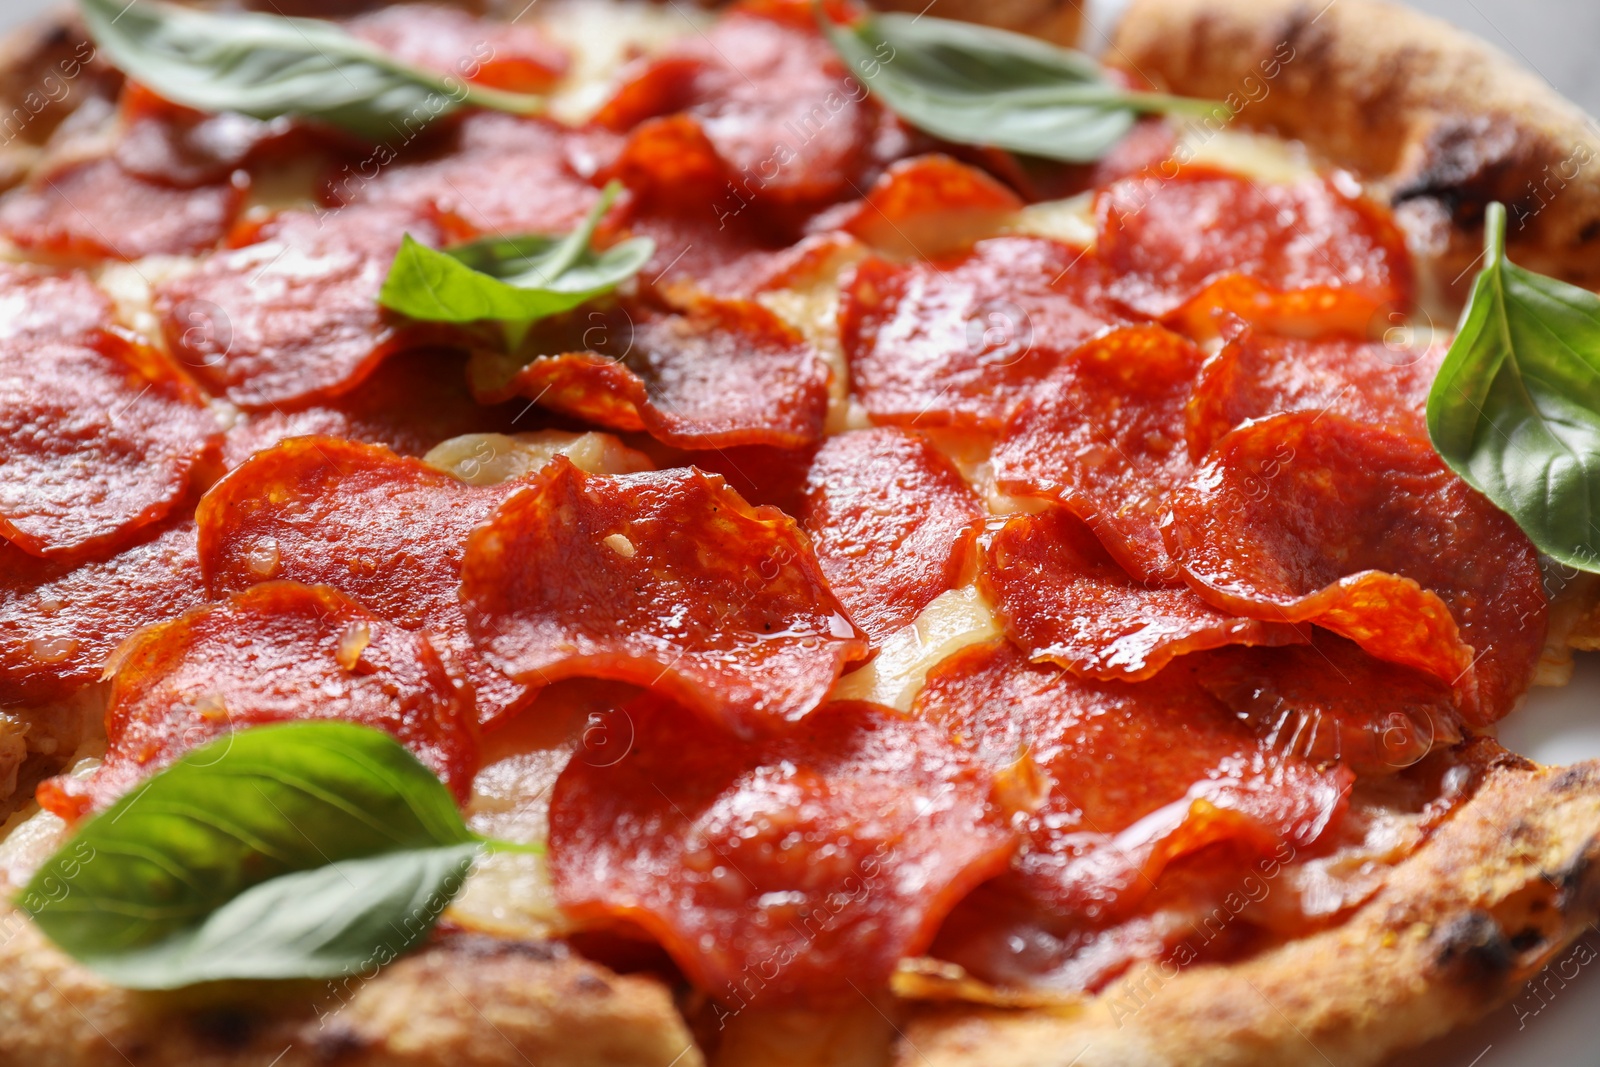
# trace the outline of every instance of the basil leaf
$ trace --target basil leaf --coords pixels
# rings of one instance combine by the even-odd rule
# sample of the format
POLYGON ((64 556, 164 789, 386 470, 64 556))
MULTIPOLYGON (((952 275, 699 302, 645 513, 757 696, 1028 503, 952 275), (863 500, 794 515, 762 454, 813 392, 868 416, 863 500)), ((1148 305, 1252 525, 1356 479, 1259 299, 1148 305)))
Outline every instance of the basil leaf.
POLYGON ((871 14, 848 26, 833 22, 818 7, 821 26, 845 64, 893 112, 926 132, 951 142, 997 147, 1066 162, 1089 162, 1100 158, 1130 130, 1139 112, 1174 112, 1231 117, 1226 104, 1125 90, 1109 82, 1098 64, 1088 56, 1023 35, 964 22, 900 14, 871 14))
POLYGON ((301 722, 239 731, 190 752, 89 821, 33 877, 17 901, 60 948, 116 983, 135 988, 164 989, 212 980, 335 976, 389 961, 425 937, 485 843, 468 830, 449 791, 401 745, 383 732, 347 723, 301 722))
POLYGON ((1426 420, 1434 446, 1452 469, 1514 518, 1542 552, 1572 567, 1600 573, 1600 297, 1586 290, 1522 269, 1505 258, 1505 208, 1492 203, 1485 220, 1487 260, 1476 278, 1456 336, 1429 392, 1426 420))
POLYGON ((655 252, 650 238, 635 238, 598 253, 590 245, 596 226, 620 192, 621 185, 613 181, 581 225, 566 236, 538 235, 483 239, 441 251, 427 247, 406 236, 379 293, 379 304, 415 319, 458 324, 495 320, 505 325, 512 348, 533 322, 574 308, 608 292, 637 273, 655 252))
POLYGON ((121 71, 170 100, 202 110, 236 112, 262 119, 293 115, 323 121, 372 140, 412 133, 421 125, 464 104, 525 114, 542 109, 543 98, 470 86, 467 82, 403 64, 328 21, 245 12, 208 12, 153 0, 78 0, 91 37, 121 71))

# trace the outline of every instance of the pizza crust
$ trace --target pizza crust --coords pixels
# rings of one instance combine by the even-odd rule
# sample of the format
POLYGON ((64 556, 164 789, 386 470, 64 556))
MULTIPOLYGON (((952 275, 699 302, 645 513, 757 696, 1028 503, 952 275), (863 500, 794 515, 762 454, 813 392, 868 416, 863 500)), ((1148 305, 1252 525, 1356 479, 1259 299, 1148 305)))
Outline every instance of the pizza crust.
POLYGON ((1449 282, 1480 253, 1483 210, 1490 201, 1506 202, 1510 215, 1508 246, 1511 259, 1527 267, 1594 288, 1600 285, 1600 125, 1534 74, 1494 47, 1439 20, 1382 0, 1133 0, 1107 55, 1108 60, 1178 94, 1230 100, 1240 105, 1236 121, 1302 141, 1332 163, 1352 169, 1392 200, 1420 253, 1440 259, 1449 282))
MULTIPOLYGON (((1495 763, 1482 787, 1347 923, 1236 964, 1136 970, 1078 1008, 1013 1010, 951 1006, 915 1007, 894 1047, 894 1062, 907 1065, 1099 1065, 1369 1063, 1473 1020, 1507 999, 1600 914, 1600 762, 1545 769, 1508 755, 1495 763)), ((1467 266, 1476 255, 1483 204, 1498 198, 1513 206, 1512 256, 1527 266, 1593 286, 1600 283, 1600 142, 1592 121, 1498 51, 1442 23, 1376 0, 1135 0, 1109 55, 1163 87, 1183 94, 1250 98, 1238 121, 1298 139, 1393 196, 1422 252, 1467 266), (1263 83, 1263 62, 1276 56, 1282 69, 1263 83)), ((340 994, 312 985, 251 990, 250 996, 196 1003, 194 991, 160 995, 118 990, 56 951, 15 909, 0 910, 0 1060, 63 1067, 111 1064, 436 1065, 698 1065, 705 1061, 668 987, 652 977, 620 976, 555 946, 450 934, 340 994)), ((0 48, 0 105, 12 109, 74 40, 59 20, 8 37, 0 48)), ((1015 0, 982 18, 1065 42, 1077 33, 1078 7, 1069 0, 1015 0)), ((22 176, 49 130, 42 126, 0 154, 0 189, 22 176)))
POLYGON ((1495 761, 1481 789, 1416 854, 1396 868, 1379 894, 1342 925, 1232 965, 1144 966, 1126 975, 1079 1009, 1009 1012, 986 1009, 942 1009, 909 1023, 895 1062, 903 1067, 978 1067, 1003 1061, 1012 1067, 1132 1067, 1186 1064, 1275 1067, 1287 1063, 1329 1063, 1342 1067, 1376 1063, 1395 1050, 1415 1045, 1473 1021, 1517 994, 1524 982, 1566 947, 1600 912, 1600 760, 1563 768, 1542 768, 1509 754, 1495 761))

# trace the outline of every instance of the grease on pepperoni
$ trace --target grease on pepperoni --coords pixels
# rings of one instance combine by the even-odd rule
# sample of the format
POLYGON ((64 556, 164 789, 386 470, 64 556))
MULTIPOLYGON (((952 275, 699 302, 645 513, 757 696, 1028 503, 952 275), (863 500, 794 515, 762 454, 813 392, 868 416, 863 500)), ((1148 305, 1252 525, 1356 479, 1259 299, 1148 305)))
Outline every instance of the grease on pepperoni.
POLYGON ((21 248, 50 255, 76 258, 133 260, 152 255, 197 253, 215 247, 226 235, 242 205, 248 183, 242 175, 189 189, 176 188, 127 172, 112 158, 74 162, 40 177, 8 195, 0 207, 0 234, 21 248))
POLYGON ((806 539, 793 520, 772 508, 752 508, 718 478, 691 468, 613 477, 589 476, 559 456, 469 537, 460 594, 473 635, 490 661, 526 684, 542 684, 580 675, 641 684, 745 733, 802 718, 820 704, 846 664, 865 657, 866 643, 831 592, 806 539))
POLYGON ((381 619, 336 590, 275 581, 251 588, 135 635, 114 653, 106 718, 107 752, 101 768, 85 784, 66 777, 48 782, 39 795, 47 808, 70 817, 105 805, 188 750, 235 729, 287 721, 344 720, 384 730, 403 743, 463 800, 468 794, 477 759, 470 697, 456 686, 426 638, 381 619))
POLYGON ((1220 844, 1252 854, 1268 854, 1282 841, 1301 848, 1313 843, 1342 816, 1353 777, 1344 769, 1322 770, 1299 758, 1270 750, 1230 711, 1204 692, 1181 663, 1140 683, 1087 680, 1047 665, 1035 665, 1007 642, 964 648, 932 670, 912 714, 939 724, 996 769, 1012 768, 1023 755, 1043 774, 1047 789, 1025 821, 1023 844, 1008 876, 1041 906, 1099 922, 1128 915, 1148 893, 1170 862, 1220 844))
POLYGON ((957 585, 985 514, 979 501, 949 459, 923 439, 896 428, 879 428, 832 436, 819 450, 810 469, 799 519, 809 534, 824 574, 855 622, 877 641, 912 621, 939 594, 957 585))
POLYGON ((188 491, 194 470, 221 447, 221 430, 197 391, 157 354, 107 332, 90 332, 67 344, 26 335, 0 342, 0 536, 32 554, 69 562, 107 554, 133 539, 139 530, 167 516, 188 491))
POLYGON ((1098 193, 1099 253, 1116 276, 1112 291, 1132 310, 1157 318, 1175 312, 1229 274, 1241 274, 1265 287, 1226 309, 1248 316, 1253 300, 1261 295, 1311 289, 1333 302, 1320 311, 1333 314, 1347 327, 1362 328, 1382 307, 1409 306, 1412 293, 1411 263, 1398 227, 1375 207, 1340 190, 1333 179, 1315 178, 1292 184, 1269 183, 1195 166, 1170 175, 1147 172, 1115 183, 1098 193))
POLYGON ((487 724, 523 705, 531 693, 484 662, 469 638, 457 593, 465 539, 519 484, 470 486, 413 458, 399 457, 384 447, 323 437, 290 438, 244 462, 203 496, 197 511, 201 563, 212 594, 242 590, 263 581, 279 579, 336 587, 370 610, 408 630, 429 633, 451 670, 473 684, 479 715, 487 724))
POLYGON ((1316 762, 1339 761, 1361 774, 1392 774, 1416 764, 1437 747, 1448 747, 1461 739, 1461 723, 1450 687, 1432 676, 1370 656, 1352 642, 1321 630, 1310 645, 1280 648, 1230 649, 1208 656, 1204 670, 1196 673, 1202 686, 1251 724, 1271 749, 1316 762))
POLYGON ((144 532, 141 539, 108 558, 74 565, 34 557, 0 542, 0 706, 44 703, 64 699, 99 680, 105 658, 117 644, 140 627, 175 617, 206 600, 197 556, 194 524, 186 518, 169 520, 144 532))
POLYGON ((647 699, 630 706, 634 744, 619 761, 574 759, 559 778, 551 802, 551 864, 558 897, 566 910, 580 919, 633 923, 654 935, 698 986, 724 1002, 781 1005, 840 997, 843 973, 863 988, 882 986, 900 959, 924 950, 945 914, 970 888, 1003 868, 1014 846, 1013 834, 989 808, 990 774, 951 744, 939 729, 866 703, 830 703, 778 738, 745 745, 722 733, 697 731, 681 710, 647 699))
POLYGON ((405 233, 426 244, 439 244, 444 237, 432 213, 362 206, 332 212, 282 211, 254 231, 247 244, 209 256, 193 273, 176 277, 156 286, 155 305, 169 344, 177 359, 210 390, 247 409, 306 405, 353 389, 405 340, 405 327, 378 306, 377 293, 405 233))
POLYGON ((1026 391, 1086 339, 1107 326, 1124 320, 1101 299, 1101 271, 1092 255, 1059 242, 1037 237, 1000 237, 978 242, 971 251, 957 256, 902 264, 869 257, 843 283, 839 316, 841 343, 850 366, 854 390, 874 420, 912 427, 956 426, 998 428, 1026 391))
POLYGON ((1481 726, 1502 717, 1529 685, 1545 638, 1547 608, 1536 551, 1512 520, 1447 469, 1428 444, 1329 414, 1303 412, 1278 415, 1239 427, 1221 441, 1187 487, 1172 496, 1165 541, 1190 585, 1204 598, 1226 610, 1268 620, 1315 623, 1351 639, 1374 656, 1426 672, 1453 686, 1466 722, 1481 726))
POLYGON ((992 459, 997 483, 1008 494, 1053 498, 1090 524, 1113 557, 1135 578, 1146 583, 1174 583, 1180 578, 1163 545, 1159 526, 1167 496, 1186 482, 1192 470, 1184 440, 1184 410, 1204 359, 1200 350, 1184 338, 1155 325, 1119 329, 1085 344, 1018 407, 1006 426, 992 459))
POLYGON ((990 541, 983 581, 1011 637, 1037 662, 1050 661, 1088 678, 1139 680, 1153 676, 1176 657, 1229 645, 1278 645, 1305 640, 1293 627, 1230 615, 1207 604, 1186 587, 1152 587, 1134 580, 1113 560, 1086 524, 1062 509, 1053 508, 1042 513, 1014 516, 990 541))
POLYGON ((793 448, 820 440, 828 404, 830 371, 818 351, 796 331, 759 303, 699 298, 683 314, 659 311, 637 302, 607 311, 579 311, 557 326, 538 331, 529 341, 561 355, 541 356, 507 376, 503 360, 485 353, 474 360, 473 387, 482 400, 499 400, 520 394, 545 406, 618 431, 647 431, 663 443, 694 449, 758 445, 793 448))
POLYGON ((1445 349, 1440 345, 1421 350, 1347 338, 1316 340, 1274 336, 1246 328, 1206 364, 1187 409, 1187 437, 1191 456, 1199 460, 1230 428, 1250 419, 1291 411, 1330 412, 1427 441, 1425 414, 1427 395, 1445 349))
POLYGON ((323 196, 331 203, 380 205, 420 212, 431 206, 460 218, 476 230, 490 234, 563 233, 570 230, 592 210, 601 193, 574 170, 572 158, 578 135, 551 121, 492 112, 472 112, 433 149, 416 157, 394 160, 378 155, 379 168, 368 164, 346 165, 324 179, 323 196))
POLYGON ((960 250, 980 237, 993 234, 1000 223, 1024 205, 1020 197, 985 172, 940 153, 896 161, 883 173, 862 199, 837 206, 810 224, 815 229, 839 229, 890 255, 928 258, 960 250))

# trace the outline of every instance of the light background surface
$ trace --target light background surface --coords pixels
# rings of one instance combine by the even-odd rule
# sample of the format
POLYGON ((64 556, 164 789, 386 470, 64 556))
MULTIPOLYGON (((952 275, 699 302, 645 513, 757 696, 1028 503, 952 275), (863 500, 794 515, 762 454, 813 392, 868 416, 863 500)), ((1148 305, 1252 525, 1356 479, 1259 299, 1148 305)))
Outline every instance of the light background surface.
MULTIPOLYGON (((1600 953, 1600 929, 1590 929, 1583 938, 1584 945, 1563 957, 1561 969, 1537 981, 1539 988, 1470 1029, 1397 1058, 1391 1067, 1592 1067, 1600 1063, 1600 953)), ((1410 5, 1451 21, 1519 59, 1592 114, 1600 114, 1600 0, 1412 0, 1410 5)), ((1545 764, 1600 757, 1600 656, 1582 657, 1573 684, 1564 690, 1538 692, 1500 730, 1501 739, 1511 748, 1545 764)), ((0 0, 0 28, 8 27, 55 6, 52 0, 0 0)), ((1118 0, 1089 3, 1090 29, 1086 44, 1095 45, 1115 23, 1118 0)), ((1311 1067, 1330 1062, 1308 1047, 1305 1058, 1283 1067, 1311 1067)))

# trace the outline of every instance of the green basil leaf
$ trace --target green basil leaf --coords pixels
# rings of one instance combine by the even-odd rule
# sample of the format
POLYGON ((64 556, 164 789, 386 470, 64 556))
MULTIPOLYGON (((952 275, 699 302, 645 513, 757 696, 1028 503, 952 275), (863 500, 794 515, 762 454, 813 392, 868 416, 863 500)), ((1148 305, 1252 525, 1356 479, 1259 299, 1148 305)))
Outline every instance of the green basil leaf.
POLYGON ((991 146, 1067 162, 1089 162, 1100 158, 1130 130, 1138 114, 1171 112, 1228 117, 1233 112, 1223 103, 1128 91, 1109 82, 1099 65, 1086 55, 1016 33, 952 20, 900 14, 871 14, 848 26, 833 22, 818 8, 823 29, 844 62, 866 87, 901 118, 935 136, 957 143, 991 146))
POLYGON ((1450 467, 1514 518, 1542 552, 1569 566, 1600 573, 1600 298, 1588 291, 1518 267, 1505 257, 1505 207, 1492 203, 1486 217, 1486 262, 1479 271, 1455 338, 1430 390, 1426 416, 1433 444, 1450 467))
POLYGON ((449 791, 401 745, 383 732, 344 722, 301 722, 239 731, 190 752, 89 821, 32 877, 17 901, 60 948, 117 983, 134 988, 170 988, 211 980, 335 976, 389 961, 425 937, 485 843, 468 830, 449 791))
POLYGON ((590 243, 597 225, 622 188, 613 181, 581 225, 567 236, 535 235, 483 239, 441 251, 427 247, 406 236, 392 264, 378 298, 383 306, 417 320, 462 324, 494 320, 505 325, 513 347, 528 326, 542 318, 568 311, 608 292, 637 273, 655 252, 650 238, 632 238, 602 252, 593 251, 590 243))
POLYGON ((236 112, 262 119, 296 116, 323 121, 372 140, 411 134, 421 125, 464 104, 525 114, 543 109, 541 97, 486 89, 402 63, 328 21, 245 12, 209 12, 153 0, 78 0, 91 37, 121 71, 170 100, 202 110, 236 112))

